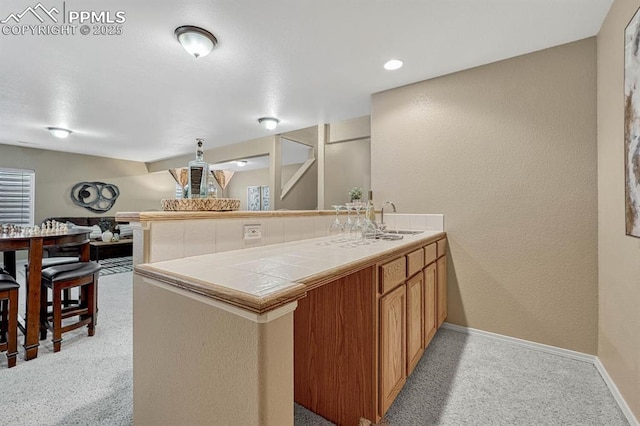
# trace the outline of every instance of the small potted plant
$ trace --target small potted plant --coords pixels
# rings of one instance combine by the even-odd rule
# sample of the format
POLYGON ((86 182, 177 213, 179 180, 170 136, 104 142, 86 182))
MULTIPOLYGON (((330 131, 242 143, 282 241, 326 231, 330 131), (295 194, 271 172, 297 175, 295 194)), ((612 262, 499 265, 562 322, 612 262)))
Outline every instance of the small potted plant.
POLYGON ((362 198, 362 189, 358 187, 353 187, 353 188, 349 190, 349 194, 351 202, 360 202, 362 198))

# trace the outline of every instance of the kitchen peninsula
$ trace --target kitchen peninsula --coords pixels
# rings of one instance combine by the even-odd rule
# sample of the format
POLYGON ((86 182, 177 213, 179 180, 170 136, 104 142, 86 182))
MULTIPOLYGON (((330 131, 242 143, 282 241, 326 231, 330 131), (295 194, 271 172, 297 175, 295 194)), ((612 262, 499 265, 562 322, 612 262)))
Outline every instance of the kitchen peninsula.
POLYGON ((293 400, 338 424, 358 424, 361 418, 377 423, 391 405, 446 313, 446 240, 440 215, 397 215, 398 222, 425 231, 392 241, 378 241, 352 246, 334 242, 334 237, 322 237, 334 217, 333 212, 233 212, 226 217, 219 214, 151 212, 116 216, 134 225, 134 251, 144 262, 136 265, 134 277, 134 424, 186 423, 193 424, 293 424, 293 400), (244 246, 227 251, 217 250, 229 226, 239 231, 260 223, 262 246, 236 235, 244 246), (172 225, 174 258, 150 261, 165 250, 154 250, 153 228, 163 229, 162 223, 172 225), (215 240, 214 250, 194 255, 189 251, 208 238, 215 240), (283 242, 269 243, 269 230, 279 229, 282 222, 283 242), (189 242, 192 227, 201 229, 201 240, 189 242), (287 234, 287 230, 296 229, 297 239, 287 234), (440 229, 431 229, 439 217, 440 229))

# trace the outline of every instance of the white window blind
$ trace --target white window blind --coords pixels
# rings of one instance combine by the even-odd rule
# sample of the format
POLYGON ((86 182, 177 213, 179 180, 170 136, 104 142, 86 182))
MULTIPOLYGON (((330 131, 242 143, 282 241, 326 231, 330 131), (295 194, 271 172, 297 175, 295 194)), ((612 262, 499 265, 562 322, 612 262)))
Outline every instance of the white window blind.
POLYGON ((35 174, 34 170, 27 170, 0 168, 0 223, 5 224, 13 224, 25 226, 33 226, 34 222, 34 202, 35 196, 34 192, 35 174))
POLYGON ((176 184, 176 188, 175 197, 177 199, 182 199, 183 197, 183 189, 180 185, 176 184))

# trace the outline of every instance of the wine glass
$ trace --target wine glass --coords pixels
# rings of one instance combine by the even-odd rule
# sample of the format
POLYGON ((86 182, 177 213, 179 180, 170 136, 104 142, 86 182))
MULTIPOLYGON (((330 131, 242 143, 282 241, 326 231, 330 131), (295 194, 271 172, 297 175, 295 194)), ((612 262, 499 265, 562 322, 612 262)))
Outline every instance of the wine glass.
POLYGON ((338 237, 341 236, 344 231, 344 226, 339 220, 339 212, 343 206, 339 205, 331 205, 335 210, 336 215, 335 219, 329 228, 329 235, 335 238, 333 239, 334 243, 338 237))
POLYGON ((354 225, 354 223, 351 217, 351 212, 353 208, 354 210, 354 203, 349 203, 344 204, 346 205, 345 206, 347 211, 347 217, 343 227, 345 236, 349 238, 351 237, 351 233, 353 229, 354 225))

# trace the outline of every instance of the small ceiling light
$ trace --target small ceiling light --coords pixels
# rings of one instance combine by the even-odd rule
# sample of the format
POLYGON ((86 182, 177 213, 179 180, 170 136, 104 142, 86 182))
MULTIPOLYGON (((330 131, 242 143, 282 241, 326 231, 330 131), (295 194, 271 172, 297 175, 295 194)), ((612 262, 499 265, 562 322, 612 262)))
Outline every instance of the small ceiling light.
POLYGON ((403 66, 403 62, 401 60, 395 59, 391 59, 393 60, 390 60, 384 64, 384 68, 387 70, 395 70, 400 68, 403 66))
POLYGON ((247 165, 247 161, 243 160, 239 161, 237 161, 236 164, 238 167, 243 167, 247 165))
POLYGON ((279 122, 279 120, 275 118, 269 117, 263 117, 257 120, 266 130, 272 130, 276 128, 279 122))
POLYGON ((54 127, 47 127, 48 131, 55 137, 60 138, 67 138, 72 132, 73 131, 67 129, 54 127))
POLYGON ((218 43, 216 38, 213 34, 206 30, 195 26, 183 26, 176 28, 175 33, 178 40, 187 52, 196 57, 196 58, 208 55, 218 43))

